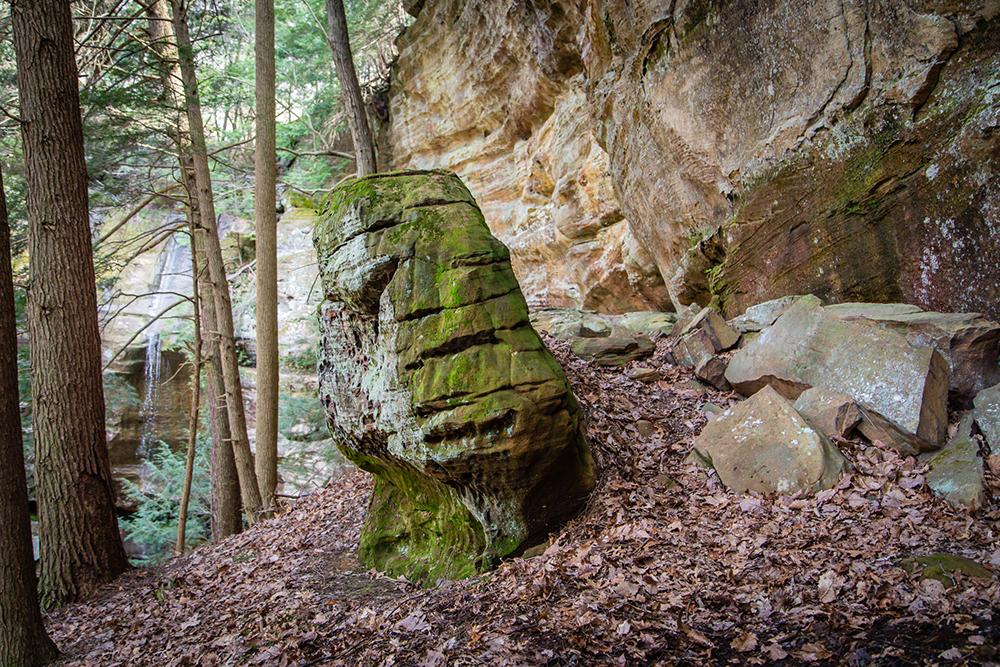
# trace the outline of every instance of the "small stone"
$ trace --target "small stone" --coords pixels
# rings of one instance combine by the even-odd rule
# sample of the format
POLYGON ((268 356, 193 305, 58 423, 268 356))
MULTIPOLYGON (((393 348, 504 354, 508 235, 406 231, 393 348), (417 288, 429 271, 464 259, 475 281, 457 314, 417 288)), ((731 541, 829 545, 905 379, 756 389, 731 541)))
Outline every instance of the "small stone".
POLYGON ((703 405, 702 410, 703 413, 709 421, 718 417, 726 410, 720 406, 710 402, 703 405))
POLYGON ((662 490, 668 490, 677 487, 678 483, 671 476, 664 474, 660 474, 653 478, 653 485, 662 490))
POLYGON ((768 493, 792 494, 802 490, 816 491, 833 487, 846 465, 844 457, 825 435, 811 427, 795 410, 789 402, 768 385, 751 397, 727 410, 720 416, 707 424, 695 440, 695 452, 714 466, 724 484, 737 492, 756 491, 768 493))
POLYGON ((689 323, 677 332, 679 336, 683 336, 697 329, 704 331, 712 343, 714 352, 720 352, 735 346, 739 339, 739 334, 730 327, 718 312, 711 308, 705 307, 689 323))
POLYGON ((846 438, 862 419, 861 412, 856 402, 850 396, 819 387, 814 387, 805 391, 799 396, 794 405, 795 409, 812 425, 830 437, 846 438))
POLYGON ((991 451, 996 454, 1000 454, 1000 383, 980 392, 974 399, 975 415, 975 420, 991 451))
POLYGON ((619 335, 600 338, 578 338, 571 343, 571 349, 576 355, 589 360, 600 366, 623 366, 632 361, 649 356, 656 347, 648 337, 641 335, 627 336, 619 335))
POLYGON ((730 391, 731 387, 725 377, 725 373, 727 365, 725 361, 718 356, 713 355, 702 359, 694 369, 696 377, 710 384, 717 389, 721 391, 730 391))
POLYGON ((927 484, 935 494, 942 497, 952 505, 974 511, 982 506, 985 500, 984 460, 979 456, 978 445, 972 434, 973 414, 967 413, 961 420, 958 431, 948 445, 930 459, 927 477, 927 484))
POLYGON ((681 390, 691 392, 699 396, 703 396, 709 393, 709 389, 702 383, 693 379, 688 379, 677 383, 675 386, 681 390))
POLYGON ((648 383, 654 382, 662 379, 662 374, 656 369, 641 366, 631 368, 626 371, 626 375, 630 378, 639 382, 648 383))
POLYGON ((636 429, 641 437, 645 439, 651 438, 656 432, 656 428, 654 424, 647 420, 637 420, 635 424, 636 429))
POLYGON ((546 541, 528 548, 521 555, 522 558, 532 558, 543 555, 550 545, 550 541, 546 541))

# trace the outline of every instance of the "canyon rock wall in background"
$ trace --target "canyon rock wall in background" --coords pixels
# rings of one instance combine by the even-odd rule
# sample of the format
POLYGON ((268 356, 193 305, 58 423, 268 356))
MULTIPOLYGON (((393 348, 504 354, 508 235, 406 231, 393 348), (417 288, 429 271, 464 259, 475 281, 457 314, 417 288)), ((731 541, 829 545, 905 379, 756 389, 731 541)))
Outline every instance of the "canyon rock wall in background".
POLYGON ((810 291, 830 301, 906 301, 943 311, 978 311, 1000 317, 1000 179, 997 175, 1000 72, 1000 2, 832 0, 642 1, 587 0, 502 3, 483 0, 426 0, 403 38, 391 88, 388 142, 396 166, 449 168, 464 176, 494 232, 511 248, 514 266, 529 301, 609 311, 713 301, 730 314, 771 297, 810 291))

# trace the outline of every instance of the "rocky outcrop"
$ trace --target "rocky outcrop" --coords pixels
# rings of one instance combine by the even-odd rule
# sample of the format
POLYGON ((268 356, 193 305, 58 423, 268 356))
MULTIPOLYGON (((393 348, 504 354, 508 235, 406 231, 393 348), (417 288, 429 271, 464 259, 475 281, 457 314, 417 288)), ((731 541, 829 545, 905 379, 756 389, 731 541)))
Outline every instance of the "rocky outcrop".
POLYGON ((530 303, 616 312, 669 305, 664 283, 648 252, 636 241, 615 196, 608 157, 591 132, 585 81, 577 36, 583 17, 575 3, 503 3, 457 0, 431 0, 423 4, 415 22, 398 41, 399 56, 390 85, 390 121, 384 136, 395 167, 444 168, 457 172, 473 192, 493 233, 511 249, 513 268, 530 303))
POLYGON ((822 387, 852 396, 865 412, 886 420, 905 433, 917 436, 906 446, 899 446, 906 453, 939 447, 943 442, 947 425, 948 367, 942 356, 931 347, 915 348, 901 335, 874 325, 846 320, 827 313, 816 297, 803 297, 785 311, 772 326, 735 354, 726 372, 726 379, 741 393, 751 394, 764 385, 770 385, 792 400, 809 387, 822 387))
POLYGON ((995 204, 998 192, 996 71, 1000 68, 999 2, 822 0, 810 3, 776 0, 762 2, 563 0, 547 3, 502 3, 485 0, 426 0, 402 40, 392 84, 387 142, 397 166, 449 166, 468 178, 494 231, 512 248, 513 261, 532 302, 619 311, 649 305, 662 309, 666 281, 674 305, 713 302, 731 316, 751 304, 787 294, 812 292, 829 301, 906 301, 941 311, 977 311, 1000 318, 1000 215, 995 204))
POLYGON ((693 460, 708 463, 717 471, 722 482, 737 492, 753 491, 788 494, 831 488, 847 464, 842 455, 826 436, 809 425, 785 398, 769 387, 764 387, 750 398, 730 408, 708 423, 695 440, 693 460))
POLYGON ((580 507, 593 483, 592 464, 580 425, 580 411, 560 367, 529 324, 527 306, 512 272, 506 247, 491 235, 471 194, 456 176, 442 172, 399 172, 352 180, 336 189, 324 204, 314 235, 325 299, 321 307, 322 351, 319 370, 321 396, 335 441, 348 458, 376 476, 375 490, 361 536, 361 560, 385 571, 424 581, 471 575, 541 539, 580 507))

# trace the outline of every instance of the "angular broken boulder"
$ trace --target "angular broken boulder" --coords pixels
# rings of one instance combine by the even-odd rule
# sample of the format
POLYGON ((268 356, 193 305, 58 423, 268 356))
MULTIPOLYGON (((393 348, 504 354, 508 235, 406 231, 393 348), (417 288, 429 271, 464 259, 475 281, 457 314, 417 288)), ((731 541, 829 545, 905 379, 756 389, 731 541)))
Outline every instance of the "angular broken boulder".
POLYGON ((682 337, 696 331, 702 331, 711 342, 716 352, 724 351, 736 345, 739 339, 739 334, 731 328, 728 324, 713 308, 705 307, 684 325, 678 325, 677 336, 682 337))
POLYGON ((851 396, 863 409, 883 417, 905 433, 914 435, 915 450, 929 450, 942 446, 947 427, 948 364, 932 347, 914 347, 901 334, 868 322, 849 320, 827 313, 817 298, 806 296, 797 300, 769 328, 765 329, 748 345, 735 354, 726 370, 726 378, 737 391, 749 396, 765 385, 772 386, 792 401, 809 387, 821 387, 851 396))
POLYGON ((446 172, 395 172, 351 180, 333 191, 323 206, 314 235, 325 298, 321 308, 320 394, 336 444, 351 461, 375 475, 375 487, 361 537, 360 560, 385 572, 426 582, 472 575, 540 541, 580 508, 593 485, 592 461, 581 426, 580 410, 561 368, 529 323, 527 306, 511 269, 507 248, 492 236, 471 194, 458 177, 446 172))
POLYGON ((815 491, 833 487, 846 465, 844 457, 825 435, 812 427, 793 407, 788 401, 768 385, 749 398, 728 409, 706 425, 695 440, 693 460, 701 460, 714 467, 725 485, 738 492, 752 491, 787 494, 803 491, 815 491))
POLYGON ((845 303, 825 307, 825 311, 843 319, 868 321, 900 333, 915 347, 931 347, 938 351, 948 363, 950 371, 950 397, 954 405, 963 408, 970 407, 975 396, 984 389, 1000 381, 1000 324, 989 320, 977 313, 945 313, 925 311, 916 306, 905 304, 845 303))

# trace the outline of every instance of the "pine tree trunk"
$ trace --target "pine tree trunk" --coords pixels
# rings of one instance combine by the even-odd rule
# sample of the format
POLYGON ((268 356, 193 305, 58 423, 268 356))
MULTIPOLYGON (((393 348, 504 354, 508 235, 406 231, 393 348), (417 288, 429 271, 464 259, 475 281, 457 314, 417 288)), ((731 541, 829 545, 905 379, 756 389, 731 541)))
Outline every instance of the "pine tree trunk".
POLYGON ((256 472, 264 510, 274 511, 277 480, 277 434, 279 369, 278 364, 276 175, 274 0, 256 0, 256 83, 255 206, 256 236, 256 309, 257 365, 256 472))
MULTIPOLYGON (((221 373, 220 351, 216 334, 217 329, 212 285, 207 275, 207 259, 205 255, 205 230, 201 227, 196 234, 195 264, 198 270, 200 310, 199 323, 203 345, 203 362, 206 366, 206 384, 212 442, 211 457, 211 527, 213 540, 217 541, 240 532, 242 528, 240 489, 233 450, 225 388, 221 373)), ((187 181, 193 207, 192 216, 200 220, 197 210, 196 187, 194 183, 193 168, 188 155, 182 173, 187 181)))
POLYGON ((213 286, 206 272, 204 228, 200 220, 188 122, 178 56, 168 0, 154 0, 146 5, 151 43, 159 61, 161 78, 164 86, 164 100, 175 120, 176 129, 174 139, 178 154, 181 175, 187 194, 189 221, 192 229, 193 267, 198 277, 199 316, 196 323, 202 339, 202 361, 206 369, 206 394, 212 443, 210 468, 211 486, 211 526, 213 541, 241 532, 239 485, 230 435, 228 411, 219 363, 219 350, 215 335, 216 331, 213 286))
POLYGON ((30 282, 28 314, 31 351, 35 445, 42 560, 41 585, 43 603, 50 606, 78 599, 129 568, 118 528, 106 438, 95 280, 91 243, 86 170, 70 7, 66 0, 35 0, 13 3, 12 22, 17 62, 28 195, 30 282))
POLYGON ((255 472, 253 455, 249 446, 239 370, 236 354, 232 310, 226 274, 218 234, 207 151, 185 3, 183 0, 172 0, 174 29, 185 96, 190 133, 200 216, 205 232, 205 251, 213 293, 222 376, 226 394, 232 441, 244 512, 249 524, 256 522, 261 510, 261 500, 255 472))
POLYGON ((328 31, 327 37, 332 51, 336 71, 340 82, 349 125, 355 149, 357 176, 363 176, 377 172, 375 147, 354 65, 343 2, 343 0, 326 0, 328 31))
POLYGON ((0 173, 0 463, 0 580, 0 665, 34 667, 55 659, 57 651, 45 632, 37 595, 35 569, 31 539, 27 489, 22 445, 17 362, 17 341, 11 260, 10 233, 2 177, 0 173))
POLYGON ((192 348, 192 384, 188 439, 185 464, 185 472, 179 508, 177 535, 175 546, 175 554, 180 555, 184 554, 186 543, 186 526, 193 478, 198 432, 200 400, 202 354, 202 344, 200 323, 199 292, 199 277, 197 261, 197 237, 195 233, 195 225, 191 224, 192 293, 194 325, 194 338, 192 348))

